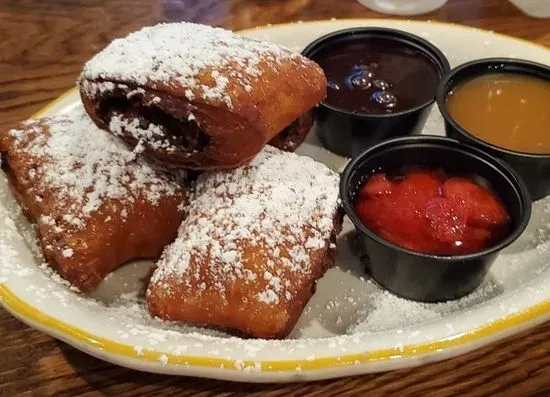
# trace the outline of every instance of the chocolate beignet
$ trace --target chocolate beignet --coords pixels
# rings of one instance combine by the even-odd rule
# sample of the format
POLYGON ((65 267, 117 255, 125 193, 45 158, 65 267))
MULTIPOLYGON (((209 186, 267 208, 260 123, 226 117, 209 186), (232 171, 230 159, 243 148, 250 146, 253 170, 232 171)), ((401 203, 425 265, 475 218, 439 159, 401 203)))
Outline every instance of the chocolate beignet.
POLYGON ((200 175, 186 211, 187 215, 180 228, 175 242, 166 248, 151 279, 147 293, 147 304, 152 315, 168 320, 173 320, 231 330, 250 336, 264 338, 282 338, 291 331, 315 289, 316 282, 334 262, 335 239, 341 229, 342 217, 338 202, 338 174, 312 159, 267 146, 249 165, 230 171, 207 172, 200 175))
POLYGON ((166 245, 173 241, 183 217, 183 207, 186 202, 186 192, 178 182, 178 177, 165 171, 157 169, 130 151, 123 142, 95 126, 85 112, 72 116, 59 116, 26 121, 18 128, 0 134, 0 152, 2 156, 2 169, 6 172, 12 192, 29 219, 36 224, 39 244, 46 260, 69 282, 83 291, 95 288, 106 275, 127 261, 142 258, 158 258, 166 245))
MULTIPOLYGON (((86 64, 79 80, 80 93, 86 110, 97 125, 120 137, 152 158, 168 166, 202 170, 212 170, 234 168, 248 162, 273 138, 320 102, 326 96, 326 79, 320 67, 309 59, 275 44, 248 39, 219 28, 189 23, 172 23, 147 27, 124 38, 115 40, 86 64)), ((294 141, 279 140, 275 145, 292 149, 299 140, 294 137, 294 141)), ((304 138, 303 121, 298 123, 302 128, 299 137, 304 138)))
POLYGON ((314 116, 312 111, 310 111, 305 113, 272 139, 269 144, 280 149, 293 152, 303 143, 314 124, 314 116))

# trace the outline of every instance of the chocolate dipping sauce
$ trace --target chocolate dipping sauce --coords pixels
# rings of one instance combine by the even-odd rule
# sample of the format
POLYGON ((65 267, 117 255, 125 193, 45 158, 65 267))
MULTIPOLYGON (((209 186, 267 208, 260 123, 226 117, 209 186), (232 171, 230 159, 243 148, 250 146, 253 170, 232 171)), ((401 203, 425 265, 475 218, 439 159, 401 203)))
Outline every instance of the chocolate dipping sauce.
POLYGON ((380 38, 361 41, 334 46, 316 54, 315 60, 323 69, 327 77, 328 83, 327 98, 323 101, 327 105, 357 113, 376 114, 383 114, 394 113, 410 109, 424 104, 435 96, 440 77, 439 70, 434 62, 422 52, 414 47, 398 41, 380 38))

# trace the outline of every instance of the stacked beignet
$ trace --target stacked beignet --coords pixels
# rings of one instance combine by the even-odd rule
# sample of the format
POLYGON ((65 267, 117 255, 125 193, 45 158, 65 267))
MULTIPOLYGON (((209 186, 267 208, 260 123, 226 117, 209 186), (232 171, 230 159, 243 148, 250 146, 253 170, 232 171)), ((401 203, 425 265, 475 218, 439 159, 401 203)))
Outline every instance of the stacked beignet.
POLYGON ((143 150, 145 155, 169 166, 201 170, 213 170, 233 168, 248 163, 269 141, 282 148, 293 150, 304 140, 312 124, 309 111, 326 96, 326 79, 322 70, 315 62, 275 44, 248 39, 223 29, 189 23, 172 23, 148 27, 113 42, 86 64, 79 80, 80 94, 86 110, 97 125, 143 150))
POLYGON ((150 313, 161 318, 240 331, 247 335, 265 338, 282 338, 290 332, 313 293, 316 282, 333 263, 335 238, 341 229, 342 218, 338 205, 338 175, 314 160, 268 146, 248 165, 236 170, 202 174, 198 179, 176 241, 165 250, 152 277, 147 293, 147 301, 150 313))
POLYGON ((60 116, 27 121, 18 128, 0 135, 0 152, 2 156, 2 168, 6 173, 13 193, 28 218, 35 223, 39 242, 45 258, 63 277, 82 290, 94 289, 106 275, 124 263, 133 259, 158 257, 165 246, 172 241, 182 220, 186 194, 174 175, 157 169, 140 159, 121 141, 96 127, 86 115, 82 112, 73 116, 60 116))
POLYGON ((247 39, 221 29, 181 22, 148 27, 113 42, 86 64, 78 83, 85 112, 25 122, 19 128, 0 135, 1 162, 15 196, 29 219, 35 223, 44 258, 65 278, 82 290, 94 289, 106 275, 125 262, 140 258, 160 258, 151 279, 145 300, 153 317, 221 328, 256 337, 280 338, 289 334, 314 291, 317 280, 333 265, 335 238, 341 229, 342 217, 338 201, 338 175, 314 160, 286 152, 295 150, 304 140, 313 124, 311 109, 326 96, 326 79, 318 64, 275 44, 247 39), (180 182, 183 169, 204 171, 190 188, 180 182), (187 189, 193 189, 188 202, 187 189))

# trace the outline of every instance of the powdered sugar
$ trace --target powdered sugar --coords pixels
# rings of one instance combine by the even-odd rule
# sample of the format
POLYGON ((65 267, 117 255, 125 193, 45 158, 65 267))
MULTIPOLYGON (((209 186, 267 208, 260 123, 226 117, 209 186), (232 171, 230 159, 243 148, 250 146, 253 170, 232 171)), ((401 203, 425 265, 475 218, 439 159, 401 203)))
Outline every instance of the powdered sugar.
MULTIPOLYGON (((61 224, 76 229, 84 228, 89 215, 99 210, 107 199, 122 199, 131 204, 139 195, 155 205, 162 195, 175 195, 179 188, 177 182, 137 157, 124 143, 94 125, 85 113, 81 111, 74 115, 29 121, 23 129, 10 131, 10 136, 14 138, 13 151, 21 151, 36 159, 32 174, 27 175, 37 195, 56 195, 56 210, 63 209, 57 220, 52 214, 44 214, 38 221, 44 224, 58 228, 58 232, 62 232, 61 224)), ((71 253, 68 248, 63 251, 63 256, 70 257, 71 253)))
POLYGON ((165 84, 176 83, 182 87, 188 100, 195 100, 198 96, 204 100, 217 101, 231 108, 233 99, 228 86, 234 84, 246 92, 251 92, 251 83, 262 76, 261 64, 275 69, 281 61, 291 58, 302 59, 300 55, 292 52, 276 44, 248 39, 236 35, 229 31, 204 25, 184 22, 180 23, 162 24, 144 28, 123 38, 115 40, 93 58, 87 62, 81 76, 81 84, 87 79, 100 81, 100 85, 91 84, 83 87, 88 95, 94 95, 108 88, 101 80, 123 81, 141 85, 160 83, 165 84), (202 83, 196 78, 203 73, 202 83))
POLYGON ((161 282, 170 275, 181 277, 182 282, 199 281, 207 271, 208 289, 214 288, 224 295, 226 286, 238 280, 253 284, 258 276, 266 287, 253 298, 268 304, 277 304, 281 299, 290 300, 295 292, 288 281, 288 275, 293 273, 306 275, 311 273, 312 252, 327 247, 334 227, 334 219, 338 204, 338 175, 323 165, 309 158, 267 147, 247 166, 231 171, 204 174, 199 177, 194 195, 187 210, 187 217, 182 225, 176 242, 167 248, 152 279, 153 283, 161 282), (244 258, 247 245, 252 246, 266 258, 262 272, 257 274, 244 258), (202 261, 207 262, 207 268, 196 265, 202 261))
MULTIPOLYGON (((25 252, 16 247, 16 240, 21 230, 20 221, 14 222, 11 218, 17 211, 4 208, 6 197, 5 182, 1 181, 0 189, 0 214, 6 221, 6 226, 0 229, 0 279, 8 284, 13 291, 22 294, 11 281, 21 280, 27 292, 26 298, 35 306, 44 312, 55 311, 69 314, 77 326, 97 335, 104 335, 120 343, 133 345, 137 357, 141 357, 147 352, 161 352, 169 358, 168 364, 172 364, 172 357, 200 355, 205 356, 207 352, 220 351, 222 358, 232 358, 243 370, 247 367, 242 361, 256 358, 264 360, 277 354, 282 359, 311 357, 314 351, 315 357, 334 356, 350 354, 354 348, 362 349, 368 344, 372 349, 387 348, 386 339, 396 338, 396 358, 403 346, 419 340, 432 340, 442 335, 438 330, 443 325, 447 330, 444 335, 461 334, 460 324, 469 325, 476 311, 493 308, 488 311, 497 317, 519 307, 525 299, 534 300, 543 298, 545 289, 544 279, 538 287, 529 283, 522 287, 521 298, 511 300, 510 293, 519 292, 518 286, 509 286, 516 280, 511 269, 501 285, 489 281, 473 294, 459 301, 429 305, 404 300, 389 294, 372 283, 363 282, 350 290, 350 283, 339 287, 337 275, 344 276, 348 274, 339 269, 333 269, 319 284, 319 298, 330 299, 333 305, 320 308, 310 305, 307 312, 313 311, 316 320, 325 324, 328 310, 334 310, 339 314, 334 317, 334 323, 347 323, 354 315, 358 325, 344 330, 351 334, 319 339, 301 325, 304 334, 299 339, 279 341, 251 340, 236 338, 214 330, 192 327, 151 318, 137 288, 132 293, 122 293, 122 279, 132 283, 142 278, 148 272, 146 263, 140 272, 132 276, 127 268, 135 269, 137 264, 120 269, 107 282, 111 285, 93 296, 107 301, 97 301, 93 297, 77 294, 72 287, 45 264, 39 267, 22 259, 25 252), (361 305, 350 314, 346 310, 347 300, 336 297, 342 289, 359 296, 368 295, 361 305), (113 294, 119 297, 113 300, 107 298, 113 294), (433 326, 421 324, 434 321, 433 326), (102 324, 94 329, 92 324, 102 324)), ((548 277, 548 262, 536 266, 544 270, 541 277, 548 277)), ((533 269, 526 265, 522 272, 533 273, 533 269)), ((491 319, 487 316, 483 316, 483 323, 491 319)), ((35 245, 34 238, 29 242, 35 245)))
POLYGON ((74 253, 74 250, 70 248, 66 248, 62 250, 62 255, 67 258, 72 257, 74 253))
POLYGON ((165 138, 163 127, 150 123, 145 127, 141 127, 139 119, 135 118, 128 119, 124 115, 114 114, 111 118, 109 124, 109 129, 114 135, 122 137, 126 136, 128 134, 137 140, 137 145, 133 148, 134 153, 140 153, 144 151, 146 145, 156 150, 164 149, 168 152, 175 151, 175 147, 169 140, 165 138))
POLYGON ((440 303, 427 303, 417 302, 401 298, 386 291, 378 291, 372 295, 368 305, 365 305, 357 311, 355 320, 347 330, 349 334, 362 333, 369 333, 394 329, 400 329, 415 324, 438 320, 462 309, 474 306, 491 297, 498 293, 498 284, 491 281, 487 281, 479 288, 472 293, 458 300, 440 303))

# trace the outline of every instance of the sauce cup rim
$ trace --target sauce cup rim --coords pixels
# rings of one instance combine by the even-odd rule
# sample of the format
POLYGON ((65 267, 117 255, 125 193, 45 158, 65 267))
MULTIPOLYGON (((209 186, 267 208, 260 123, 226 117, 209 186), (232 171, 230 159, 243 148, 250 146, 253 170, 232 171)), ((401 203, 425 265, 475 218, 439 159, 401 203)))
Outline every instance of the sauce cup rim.
MULTIPOLYGON (((352 36, 358 34, 369 34, 390 40, 395 40, 399 38, 401 42, 417 44, 415 46, 433 60, 439 72, 439 83, 450 70, 450 65, 446 57, 440 49, 425 39, 409 32, 391 28, 362 26, 343 29, 331 32, 321 36, 311 42, 302 50, 301 54, 309 59, 312 52, 321 48, 332 41, 343 36, 352 36)), ((343 108, 337 107, 327 104, 324 99, 318 106, 325 107, 331 111, 343 114, 354 118, 363 119, 389 119, 395 117, 405 116, 419 111, 433 104, 436 100, 436 95, 420 105, 399 112, 383 114, 374 114, 350 111, 343 108)), ((314 61, 316 59, 310 58, 314 61)))
MULTIPOLYGON (((536 69, 548 74, 548 79, 550 82, 550 67, 543 64, 527 60, 517 58, 499 57, 486 58, 478 59, 464 63, 454 68, 449 72, 440 80, 436 96, 436 102, 439 110, 444 119, 457 131, 477 144, 488 148, 496 152, 523 158, 540 159, 546 159, 550 158, 550 153, 532 153, 517 151, 501 147, 490 143, 479 138, 462 127, 452 118, 447 108, 447 98, 451 90, 461 83, 480 76, 498 73, 500 70, 486 70, 469 76, 456 82, 452 81, 456 75, 479 65, 485 65, 488 67, 494 65, 501 65, 518 66, 524 69, 536 69)), ((520 70, 508 71, 503 70, 504 73, 513 73, 531 75, 520 70)))
POLYGON ((463 261, 467 261, 498 252, 514 242, 523 232, 529 223, 531 212, 531 197, 525 184, 521 178, 510 166, 485 152, 472 146, 451 138, 432 135, 419 135, 402 137, 386 140, 367 149, 348 163, 342 173, 340 183, 340 195, 344 211, 359 232, 365 234, 370 238, 383 245, 396 251, 417 257, 436 260, 446 263, 453 263, 463 261), (500 242, 481 251, 468 254, 450 255, 442 255, 419 252, 402 247, 383 238, 366 226, 359 218, 353 208, 349 183, 351 175, 364 159, 371 155, 390 148, 400 147, 416 143, 428 143, 450 148, 457 149, 463 153, 473 155, 477 160, 485 162, 498 169, 499 173, 503 174, 514 189, 521 204, 521 211, 518 224, 507 237, 500 242))

